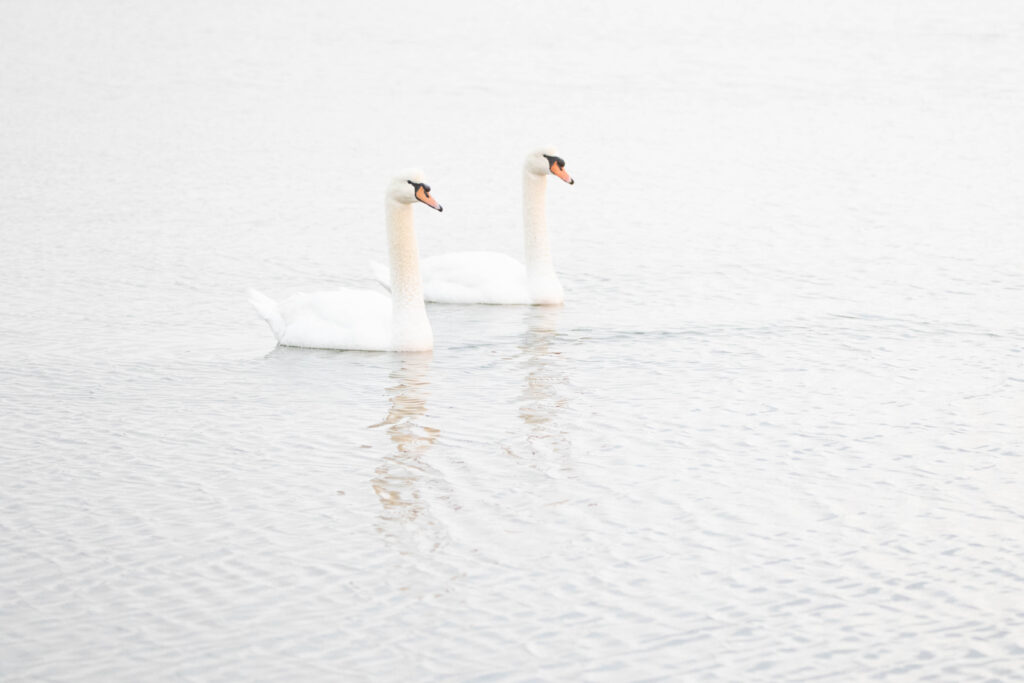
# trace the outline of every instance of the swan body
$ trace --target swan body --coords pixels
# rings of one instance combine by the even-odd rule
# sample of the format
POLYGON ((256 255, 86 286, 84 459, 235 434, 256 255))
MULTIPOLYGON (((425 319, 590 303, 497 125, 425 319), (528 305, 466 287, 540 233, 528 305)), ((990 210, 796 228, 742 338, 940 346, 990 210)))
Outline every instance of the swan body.
MULTIPOLYGON (((553 266, 547 232, 545 204, 547 175, 555 175, 571 185, 574 181, 564 169, 565 163, 553 148, 542 148, 527 155, 523 169, 523 215, 525 264, 504 254, 493 252, 455 252, 422 260, 423 291, 426 301, 444 303, 522 304, 551 305, 564 303, 564 292, 553 266)), ((372 263, 374 277, 386 287, 390 287, 389 273, 383 265, 372 263)))
MULTIPOLYGON (((520 261, 502 253, 480 251, 450 253, 425 259, 421 262, 425 299, 435 302, 470 304, 474 303, 513 304, 534 303, 530 298, 526 269, 520 261)), ((389 270, 379 263, 371 263, 374 277, 385 286, 389 286, 389 270)))
POLYGON ((412 205, 419 201, 441 212, 441 207, 430 195, 430 188, 422 180, 422 172, 408 171, 395 178, 388 186, 385 211, 391 269, 390 280, 396 282, 390 297, 375 291, 348 288, 324 292, 296 294, 278 303, 254 289, 249 291, 249 301, 268 325, 281 345, 314 348, 378 351, 425 351, 433 348, 432 332, 425 310, 419 267, 418 250, 413 227, 412 205))
POLYGON ((249 301, 269 324, 280 345, 314 348, 362 350, 389 350, 392 344, 391 298, 375 291, 352 289, 340 289, 333 291, 295 294, 278 303, 256 290, 249 290, 249 301))

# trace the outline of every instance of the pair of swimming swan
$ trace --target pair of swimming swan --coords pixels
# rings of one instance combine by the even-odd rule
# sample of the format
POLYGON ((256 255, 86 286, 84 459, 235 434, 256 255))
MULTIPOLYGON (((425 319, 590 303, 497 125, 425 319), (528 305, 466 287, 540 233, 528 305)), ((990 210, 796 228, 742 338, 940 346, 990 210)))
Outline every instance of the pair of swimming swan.
POLYGON ((294 295, 279 303, 252 289, 248 298, 282 345, 347 350, 425 351, 433 348, 433 334, 426 314, 425 301, 447 303, 524 304, 561 304, 564 296, 551 259, 545 216, 546 175, 553 174, 569 184, 574 182, 554 148, 545 148, 528 154, 523 169, 523 208, 525 265, 504 254, 489 252, 458 252, 419 260, 411 207, 418 201, 438 211, 444 210, 432 196, 420 170, 409 170, 394 178, 387 187, 385 217, 391 271, 378 264, 371 264, 377 280, 390 289, 391 298, 377 291, 350 289, 294 295))

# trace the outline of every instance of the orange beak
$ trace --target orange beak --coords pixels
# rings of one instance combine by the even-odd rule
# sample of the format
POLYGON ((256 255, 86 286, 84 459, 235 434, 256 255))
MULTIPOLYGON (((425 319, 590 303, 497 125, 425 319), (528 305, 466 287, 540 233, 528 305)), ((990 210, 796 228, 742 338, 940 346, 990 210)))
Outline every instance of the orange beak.
POLYGON ((442 213, 443 208, 435 199, 430 196, 422 186, 418 186, 416 190, 415 195, 417 200, 442 213))
POLYGON ((550 167, 550 172, 569 184, 574 184, 574 181, 569 174, 565 171, 564 166, 559 166, 558 161, 552 161, 550 167))

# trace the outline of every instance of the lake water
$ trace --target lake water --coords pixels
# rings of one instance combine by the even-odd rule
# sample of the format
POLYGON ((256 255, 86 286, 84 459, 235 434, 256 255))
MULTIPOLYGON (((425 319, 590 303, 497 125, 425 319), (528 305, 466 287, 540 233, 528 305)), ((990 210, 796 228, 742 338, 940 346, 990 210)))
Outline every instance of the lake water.
POLYGON ((0 675, 4 680, 717 680, 1010 679, 1024 675, 1024 135, 1024 6, 1014 2, 524 3, 498 7, 471 3, 62 3, 45 0, 4 4, 0 46, 0 675), (481 248, 520 254, 519 166, 526 150, 555 143, 577 184, 548 183, 548 217, 565 307, 430 306, 436 350, 414 355, 281 349, 244 298, 247 286, 278 296, 339 286, 372 286, 367 262, 384 257, 383 189, 394 169, 422 165, 445 213, 415 212, 422 254, 481 248))

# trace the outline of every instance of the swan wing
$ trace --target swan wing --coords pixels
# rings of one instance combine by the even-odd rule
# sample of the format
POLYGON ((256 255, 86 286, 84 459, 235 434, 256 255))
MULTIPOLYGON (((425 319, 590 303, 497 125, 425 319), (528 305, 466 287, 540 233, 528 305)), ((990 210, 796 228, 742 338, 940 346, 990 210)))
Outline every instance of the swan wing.
POLYGON ((390 271, 387 265, 375 261, 371 261, 370 266, 374 279, 385 288, 390 291, 390 271))
POLYGON ((421 266, 425 299, 432 302, 455 303, 531 304, 527 283, 525 267, 515 259, 497 252, 456 252, 423 259, 421 266))
POLYGON ((278 307, 280 316, 284 323, 284 334, 277 337, 282 345, 315 348, 363 350, 389 350, 392 345, 392 311, 390 299, 382 293, 368 290, 341 289, 332 291, 296 294, 281 302, 278 307))

